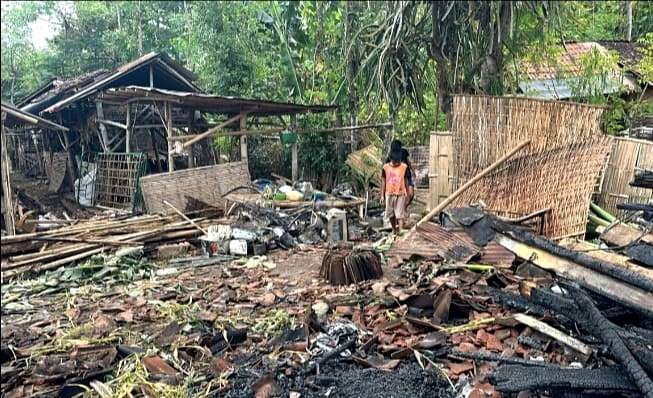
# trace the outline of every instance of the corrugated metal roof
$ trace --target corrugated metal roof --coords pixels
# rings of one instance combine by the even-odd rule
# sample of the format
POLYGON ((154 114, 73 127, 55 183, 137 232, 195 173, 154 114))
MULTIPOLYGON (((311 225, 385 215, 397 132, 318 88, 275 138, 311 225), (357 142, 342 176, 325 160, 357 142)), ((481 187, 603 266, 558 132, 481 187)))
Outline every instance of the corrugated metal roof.
POLYGON ((490 241, 482 250, 482 255, 477 261, 481 264, 487 264, 496 266, 500 268, 510 268, 515 259, 515 255, 510 251, 505 248, 494 241, 490 241))
POLYGON ((390 257, 399 257, 404 260, 406 260, 413 256, 417 256, 429 259, 439 259, 443 258, 439 255, 439 251, 434 244, 425 238, 416 230, 410 230, 405 235, 395 242, 387 254, 390 257))
POLYGON ((459 234, 465 234, 463 230, 457 231, 446 229, 438 224, 430 222, 426 222, 417 226, 418 233, 435 247, 441 257, 458 261, 462 261, 466 262, 479 253, 479 247, 472 243, 470 239, 462 239, 459 234))

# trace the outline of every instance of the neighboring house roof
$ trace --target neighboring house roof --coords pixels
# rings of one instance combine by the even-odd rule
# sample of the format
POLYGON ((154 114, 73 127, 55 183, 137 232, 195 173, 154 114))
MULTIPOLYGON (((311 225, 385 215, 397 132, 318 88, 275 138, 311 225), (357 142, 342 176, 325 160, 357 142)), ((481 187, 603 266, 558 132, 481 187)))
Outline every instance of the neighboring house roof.
POLYGON ((187 107, 201 111, 226 114, 235 114, 246 111, 254 115, 282 115, 298 113, 317 113, 330 111, 336 109, 336 106, 318 105, 306 105, 273 101, 252 99, 197 93, 135 86, 105 90, 101 97, 117 102, 122 102, 137 99, 152 99, 174 101, 174 106, 187 107))
POLYGON ((638 43, 623 41, 598 41, 599 44, 608 50, 618 53, 619 57, 619 62, 621 66, 630 71, 637 72, 639 63, 644 56, 641 50, 642 46, 638 43))
POLYGON ((623 65, 620 60, 621 69, 616 67, 613 74, 607 81, 601 83, 601 90, 603 94, 609 94, 616 93, 624 89, 629 92, 640 90, 638 83, 633 77, 626 74, 626 63, 630 65, 636 58, 636 54, 630 46, 618 44, 623 42, 610 42, 613 46, 608 48, 597 42, 580 42, 578 43, 568 43, 564 45, 564 49, 557 57, 554 63, 547 63, 539 64, 528 62, 523 63, 525 77, 519 83, 520 90, 530 97, 545 99, 567 99, 572 97, 572 88, 579 78, 583 71, 582 58, 594 50, 606 54, 610 51, 615 51, 621 56, 622 50, 626 56, 623 65))
POLYGON ((43 87, 31 95, 31 100, 22 106, 22 109, 38 113, 53 113, 65 108, 75 102, 85 98, 107 88, 124 86, 136 84, 149 84, 151 66, 155 86, 166 89, 184 90, 192 92, 201 92, 200 88, 192 82, 197 79, 193 73, 164 54, 152 52, 142 56, 128 63, 122 65, 110 72, 102 71, 94 71, 71 79, 51 81, 43 87), (60 83, 58 87, 56 82, 60 83))
POLYGON ((68 128, 35 115, 17 108, 10 104, 3 102, 1 104, 1 111, 6 114, 6 123, 15 126, 28 124, 37 126, 45 129, 65 131, 68 131, 68 128))

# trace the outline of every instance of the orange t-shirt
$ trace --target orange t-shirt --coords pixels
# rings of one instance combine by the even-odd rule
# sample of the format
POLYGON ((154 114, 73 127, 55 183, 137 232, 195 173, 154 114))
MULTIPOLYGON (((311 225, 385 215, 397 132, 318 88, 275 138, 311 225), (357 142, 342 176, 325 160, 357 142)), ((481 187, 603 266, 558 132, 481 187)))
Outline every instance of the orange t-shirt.
POLYGON ((395 167, 390 163, 386 163, 383 167, 385 174, 385 195, 406 195, 407 192, 405 182, 405 177, 407 169, 407 165, 405 163, 401 163, 395 167))

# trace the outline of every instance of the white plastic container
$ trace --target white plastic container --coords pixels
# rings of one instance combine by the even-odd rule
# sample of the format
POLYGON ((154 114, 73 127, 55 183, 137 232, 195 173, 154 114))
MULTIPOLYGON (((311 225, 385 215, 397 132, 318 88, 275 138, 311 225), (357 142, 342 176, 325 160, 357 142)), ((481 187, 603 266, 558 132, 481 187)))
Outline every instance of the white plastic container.
POLYGON ((247 255, 247 241, 243 239, 234 239, 229 242, 229 250, 230 254, 234 255, 245 256, 247 255))

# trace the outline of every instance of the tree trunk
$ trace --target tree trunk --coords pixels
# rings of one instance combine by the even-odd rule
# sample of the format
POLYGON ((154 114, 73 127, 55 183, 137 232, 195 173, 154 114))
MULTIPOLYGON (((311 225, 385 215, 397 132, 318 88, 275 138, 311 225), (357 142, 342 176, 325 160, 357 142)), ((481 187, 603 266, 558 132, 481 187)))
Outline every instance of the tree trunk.
MULTIPOLYGON (((355 82, 355 77, 357 72, 358 62, 358 52, 356 46, 352 46, 351 51, 347 52, 347 60, 346 77, 348 84, 348 96, 349 124, 351 126, 357 125, 357 103, 358 105, 357 88, 355 82)), ((345 47, 350 43, 352 34, 354 30, 354 12, 355 2, 351 0, 348 0, 346 4, 346 18, 344 39, 343 43, 345 47)), ((357 144, 355 134, 352 130, 350 134, 351 150, 353 153, 357 148, 357 144)))
POLYGON ((632 40, 633 15, 632 10, 633 12, 633 1, 626 1, 626 14, 627 18, 626 37, 626 41, 631 42, 632 40))
POLYGON ((142 21, 142 13, 141 8, 139 3, 138 11, 137 24, 137 46, 138 56, 141 56, 143 53, 143 42, 142 21))

